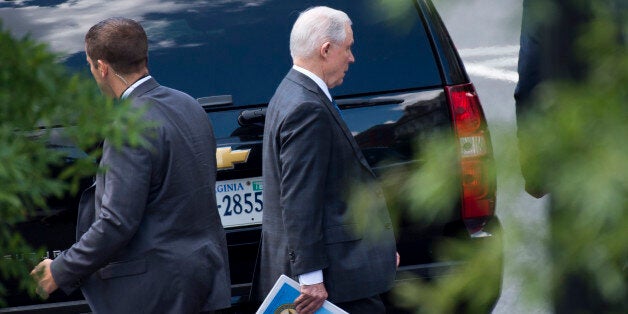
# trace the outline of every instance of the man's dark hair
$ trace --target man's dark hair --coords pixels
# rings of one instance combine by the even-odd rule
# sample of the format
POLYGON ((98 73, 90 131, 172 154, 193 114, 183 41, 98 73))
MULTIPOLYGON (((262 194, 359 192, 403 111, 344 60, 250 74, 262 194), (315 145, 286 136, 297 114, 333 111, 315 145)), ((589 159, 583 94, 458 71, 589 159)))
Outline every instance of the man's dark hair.
POLYGON ((139 23, 130 19, 118 17, 114 17, 102 21, 91 27, 85 36, 86 52, 92 61, 101 60, 108 62, 115 71, 121 74, 130 74, 138 71, 147 64, 148 56, 148 41, 145 31, 139 23))

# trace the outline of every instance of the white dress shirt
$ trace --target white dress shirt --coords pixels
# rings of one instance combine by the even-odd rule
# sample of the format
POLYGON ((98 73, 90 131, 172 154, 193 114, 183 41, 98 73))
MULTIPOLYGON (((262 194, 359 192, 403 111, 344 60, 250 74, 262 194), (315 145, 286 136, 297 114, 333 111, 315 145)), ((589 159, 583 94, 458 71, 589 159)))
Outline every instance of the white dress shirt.
POLYGON ((126 99, 131 92, 138 86, 144 82, 150 79, 152 77, 149 75, 146 76, 140 79, 127 88, 123 93, 120 98, 121 99, 126 99))
POLYGON ((331 96, 328 88, 326 84, 322 79, 312 72, 296 65, 293 65, 293 69, 307 76, 311 79, 321 88, 328 98, 329 100, 333 102, 333 100, 331 96))

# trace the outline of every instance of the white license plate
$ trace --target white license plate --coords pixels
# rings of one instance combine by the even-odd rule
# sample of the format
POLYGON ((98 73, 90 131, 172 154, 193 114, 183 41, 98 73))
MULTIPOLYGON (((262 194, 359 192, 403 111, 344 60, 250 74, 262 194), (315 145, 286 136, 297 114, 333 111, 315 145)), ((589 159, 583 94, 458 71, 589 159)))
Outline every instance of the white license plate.
POLYGON ((263 188, 262 177, 249 178, 223 181, 216 181, 216 194, 217 206, 221 219, 224 228, 257 224, 262 224, 262 217, 263 205, 262 194, 263 188))

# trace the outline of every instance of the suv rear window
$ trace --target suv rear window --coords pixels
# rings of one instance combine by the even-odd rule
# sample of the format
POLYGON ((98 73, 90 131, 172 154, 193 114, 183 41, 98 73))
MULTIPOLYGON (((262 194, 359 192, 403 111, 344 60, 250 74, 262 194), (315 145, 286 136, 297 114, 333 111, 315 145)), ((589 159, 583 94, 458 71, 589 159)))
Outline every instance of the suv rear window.
MULTIPOLYGON (((267 103, 291 65, 289 50, 289 32, 300 11, 315 4, 324 4, 347 12, 352 19, 355 41, 353 52, 357 62, 351 66, 343 85, 333 90, 335 96, 352 95, 441 85, 440 76, 430 44, 416 9, 411 1, 396 4, 395 10, 384 10, 380 4, 387 1, 358 1, 354 0, 326 1, 234 0, 230 1, 169 1, 131 4, 136 7, 124 12, 135 12, 135 16, 127 16, 141 22, 148 34, 150 42, 149 67, 153 75, 164 85, 182 90, 197 98, 213 95, 232 95, 234 105, 250 105, 267 103)), ((0 3, 0 14, 4 27, 11 29, 16 36, 31 33, 35 39, 46 41, 56 50, 65 53, 65 62, 72 68, 87 71, 83 46, 83 36, 90 26, 100 20, 117 14, 106 1, 89 6, 102 6, 102 16, 85 17, 81 14, 87 3, 68 1, 14 1, 0 3)), ((91 7, 89 12, 100 12, 91 7)))

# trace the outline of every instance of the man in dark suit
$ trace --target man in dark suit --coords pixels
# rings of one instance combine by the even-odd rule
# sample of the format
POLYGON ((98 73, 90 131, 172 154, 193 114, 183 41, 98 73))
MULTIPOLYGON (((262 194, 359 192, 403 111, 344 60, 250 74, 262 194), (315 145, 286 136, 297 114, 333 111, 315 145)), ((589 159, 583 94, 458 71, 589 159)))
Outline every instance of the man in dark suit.
MULTIPOLYGON (((577 137, 569 139, 547 132, 543 136, 551 139, 554 146, 563 148, 549 152, 539 149, 547 146, 538 144, 538 120, 549 114, 555 115, 559 108, 572 106, 572 102, 558 102, 555 94, 563 94, 570 89, 579 88, 592 81, 595 66, 608 55, 587 55, 584 43, 591 44, 586 38, 586 33, 599 26, 601 20, 608 21, 605 31, 609 34, 614 34, 618 45, 625 46, 620 12, 625 12, 627 2, 614 0, 599 2, 572 0, 523 0, 523 6, 518 69, 519 79, 514 95, 516 102, 518 144, 520 152, 521 173, 525 181, 525 190, 537 199, 549 193, 548 219, 549 235, 547 240, 550 266, 554 271, 550 295, 554 313, 626 313, 626 299, 612 300, 609 294, 603 292, 599 282, 588 270, 586 258, 579 254, 598 254, 588 249, 577 251, 564 249, 566 227, 571 231, 585 215, 581 212, 584 208, 578 207, 574 208, 572 202, 560 198, 560 192, 565 190, 563 186, 557 186, 554 176, 558 173, 553 168, 576 170, 575 168, 560 168, 560 164, 575 164, 576 158, 587 154, 587 146, 581 147, 582 154, 571 155, 563 154, 557 160, 555 152, 567 152, 566 147, 580 147, 577 137), (570 263, 568 268, 564 263, 568 259, 582 262, 570 263), (558 199, 554 194, 558 192, 558 199)), ((604 251, 603 245, 598 247, 599 243, 595 242, 596 251, 604 251)), ((604 103, 593 102, 591 106, 605 106, 604 103)), ((606 254, 601 260, 612 258, 613 254, 606 254)), ((593 242, 577 245, 594 245, 593 242)), ((590 210, 606 210, 602 207, 590 210)))
POLYGON ((212 126, 197 101, 184 93, 160 85, 147 72, 147 37, 141 25, 131 19, 111 18, 94 25, 85 36, 87 60, 93 76, 103 92, 110 97, 131 100, 131 106, 144 109, 143 118, 152 125, 144 137, 148 145, 116 147, 105 139, 100 167, 105 170, 97 175, 94 185, 85 191, 81 197, 77 230, 77 242, 53 261, 45 260, 34 269, 33 275, 39 279, 40 289, 48 294, 59 288, 68 293, 80 286, 94 313, 195 313, 228 307, 230 303, 230 286, 226 239, 217 211, 214 191, 216 167, 215 152, 216 146, 212 126))
POLYGON ((376 178, 338 110, 328 90, 341 84, 348 66, 355 61, 351 50, 353 35, 350 18, 343 12, 326 7, 316 7, 303 12, 294 24, 290 39, 290 49, 294 65, 277 89, 267 108, 263 146, 264 210, 262 230, 262 251, 260 269, 260 293, 265 296, 282 273, 299 280, 301 295, 294 301, 298 313, 314 313, 327 298, 351 313, 384 313, 385 309, 379 295, 392 287, 396 270, 396 254, 395 241, 386 204, 376 178), (358 186, 368 188, 369 206, 362 208, 353 208, 349 201, 350 191, 358 186), (358 223, 355 217, 360 217, 362 222, 358 223))
MULTIPOLYGON (((529 132, 526 127, 535 128, 533 123, 523 123, 530 115, 539 114, 539 87, 551 82, 563 81, 568 82, 582 82, 588 75, 588 65, 578 52, 577 43, 582 31, 591 20, 592 10, 590 2, 573 0, 524 0, 523 4, 518 67, 519 79, 514 93, 518 130, 518 137, 525 137, 529 132)), ((528 162, 528 158, 521 158, 521 170, 525 183, 525 189, 531 195, 538 199, 548 193, 542 178, 544 170, 537 165, 528 162)), ((537 152, 535 147, 522 147, 520 143, 520 150, 532 156, 538 157, 542 152, 537 152)))

